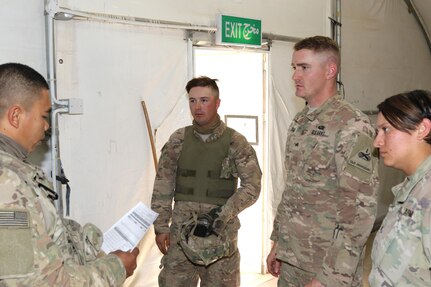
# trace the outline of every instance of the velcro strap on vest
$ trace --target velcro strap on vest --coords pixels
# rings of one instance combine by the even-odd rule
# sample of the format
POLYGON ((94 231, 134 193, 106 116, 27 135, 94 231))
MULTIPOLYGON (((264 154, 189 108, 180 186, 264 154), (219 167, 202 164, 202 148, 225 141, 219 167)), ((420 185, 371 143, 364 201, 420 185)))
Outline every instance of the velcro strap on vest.
POLYGON ((208 178, 213 179, 220 179, 220 173, 221 175, 220 171, 217 171, 211 170, 209 171, 208 172, 208 178))
POLYGON ((210 197, 223 198, 227 199, 233 195, 234 193, 234 191, 232 190, 227 190, 215 189, 213 190, 211 189, 207 191, 207 196, 210 197))
POLYGON ((177 194, 175 195, 180 194, 186 194, 190 195, 194 194, 194 188, 188 188, 181 185, 177 185, 175 193, 177 194))
POLYGON ((194 177, 196 176, 196 172, 195 170, 183 169, 179 168, 177 171, 177 175, 179 176, 188 177, 194 177))

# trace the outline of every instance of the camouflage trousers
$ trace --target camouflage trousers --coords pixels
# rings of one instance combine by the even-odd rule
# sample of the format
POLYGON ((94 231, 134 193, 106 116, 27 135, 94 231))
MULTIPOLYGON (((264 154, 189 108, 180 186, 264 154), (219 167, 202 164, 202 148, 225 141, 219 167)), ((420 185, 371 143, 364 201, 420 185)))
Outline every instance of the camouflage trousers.
MULTIPOLYGON (((307 271, 285 262, 282 262, 280 272, 279 278, 277 284, 278 287, 302 287, 310 283, 312 279, 316 277, 316 272, 320 271, 315 268, 314 272, 307 271)), ((359 269, 352 281, 350 284, 344 286, 357 287, 362 286, 362 264, 359 269)))
POLYGON ((286 262, 282 262, 280 272, 279 278, 277 284, 278 287, 302 287, 311 282, 311 281, 316 275, 315 273, 306 271, 301 269, 286 262))
POLYGON ((162 259, 162 264, 163 268, 158 276, 159 287, 196 287, 200 278, 200 287, 235 287, 240 286, 240 255, 238 250, 230 257, 223 258, 207 266, 196 265, 189 261, 178 244, 174 244, 170 246, 167 254, 162 259))

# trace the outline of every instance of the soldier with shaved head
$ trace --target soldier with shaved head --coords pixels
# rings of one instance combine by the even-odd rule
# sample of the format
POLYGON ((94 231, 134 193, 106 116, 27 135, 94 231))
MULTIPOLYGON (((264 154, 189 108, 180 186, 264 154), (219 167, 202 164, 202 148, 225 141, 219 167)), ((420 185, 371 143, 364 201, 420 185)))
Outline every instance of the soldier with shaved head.
POLYGON ((53 190, 52 184, 46 177, 42 170, 27 161, 27 155, 33 151, 42 140, 49 126, 48 120, 51 108, 48 84, 41 74, 28 66, 16 63, 0 64, 0 258, 0 286, 60 286, 64 287, 79 286, 120 286, 136 267, 136 259, 139 253, 138 248, 130 252, 116 251, 108 255, 101 252, 102 232, 92 224, 81 226, 75 221, 64 218, 57 213, 54 205, 57 195, 53 190))
POLYGON ((340 55, 338 46, 331 38, 320 36, 315 36, 303 40, 295 44, 292 59, 293 77, 297 96, 305 100, 306 107, 294 117, 288 131, 285 154, 286 182, 281 201, 278 206, 271 237, 274 243, 271 251, 267 258, 268 271, 279 278, 277 286, 316 287, 362 286, 362 266, 365 244, 374 223, 377 208, 376 197, 378 180, 377 175, 377 161, 372 152, 372 143, 374 136, 374 130, 366 116, 342 98, 337 92, 336 80, 340 65, 340 55))

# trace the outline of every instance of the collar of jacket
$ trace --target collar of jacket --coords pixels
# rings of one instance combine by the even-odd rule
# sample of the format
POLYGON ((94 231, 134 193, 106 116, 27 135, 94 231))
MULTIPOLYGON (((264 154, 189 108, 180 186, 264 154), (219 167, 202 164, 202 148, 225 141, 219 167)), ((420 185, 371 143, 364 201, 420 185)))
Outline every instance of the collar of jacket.
MULTIPOLYGON (((224 132, 226 128, 226 126, 224 122, 222 121, 220 121, 220 123, 213 131, 210 135, 206 142, 209 142, 214 141, 221 137, 221 136, 224 132)), ((194 129, 193 128, 193 132, 196 137, 201 138, 198 132, 194 129)))
POLYGON ((0 150, 1 150, 12 155, 17 158, 23 161, 25 161, 28 155, 28 152, 20 145, 12 139, 2 133, 0 133, 0 150))
POLYGON ((308 119, 308 120, 312 121, 318 117, 318 116, 321 112, 326 110, 328 106, 332 105, 335 102, 341 100, 341 95, 337 93, 333 96, 332 96, 328 99, 320 106, 317 108, 312 112, 308 114, 309 107, 304 108, 303 113, 302 111, 302 116, 306 116, 308 119))
POLYGON ((428 156, 419 166, 415 172, 411 175, 406 177, 402 183, 397 185, 392 188, 392 191, 395 197, 396 201, 401 203, 405 202, 416 185, 423 179, 425 174, 431 169, 431 156, 428 156))

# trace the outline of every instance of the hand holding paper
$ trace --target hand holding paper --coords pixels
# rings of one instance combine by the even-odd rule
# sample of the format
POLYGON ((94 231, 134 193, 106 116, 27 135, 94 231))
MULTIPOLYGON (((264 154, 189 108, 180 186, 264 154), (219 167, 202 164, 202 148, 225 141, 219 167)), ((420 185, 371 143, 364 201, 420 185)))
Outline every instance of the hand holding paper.
POLYGON ((109 253, 117 250, 130 251, 136 247, 145 234, 148 229, 153 223, 157 217, 159 215, 141 202, 140 202, 111 227, 108 231, 104 233, 104 241, 101 249, 106 253, 109 253))

